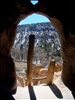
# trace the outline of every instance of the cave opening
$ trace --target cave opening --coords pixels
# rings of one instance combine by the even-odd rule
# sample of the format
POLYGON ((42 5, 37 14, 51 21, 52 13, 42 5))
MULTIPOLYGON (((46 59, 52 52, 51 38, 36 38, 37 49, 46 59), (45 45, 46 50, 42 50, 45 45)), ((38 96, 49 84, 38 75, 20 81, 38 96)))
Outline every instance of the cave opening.
POLYGON ((60 53, 61 47, 60 42, 57 31, 54 27, 49 19, 45 16, 41 14, 39 14, 33 13, 33 14, 28 16, 24 19, 21 21, 20 22, 17 26, 16 32, 16 36, 13 47, 11 51, 11 54, 14 60, 16 68, 16 72, 17 76, 20 76, 24 78, 26 75, 25 70, 27 70, 27 57, 28 51, 29 39, 29 35, 34 34, 35 36, 34 52, 33 57, 33 63, 32 61, 33 67, 34 67, 39 64, 40 64, 46 68, 47 68, 49 63, 53 58, 57 63, 58 61, 61 65, 62 61, 61 52, 60 53), (34 16, 35 15, 37 16, 34 16), (37 20, 38 19, 40 20, 37 20))

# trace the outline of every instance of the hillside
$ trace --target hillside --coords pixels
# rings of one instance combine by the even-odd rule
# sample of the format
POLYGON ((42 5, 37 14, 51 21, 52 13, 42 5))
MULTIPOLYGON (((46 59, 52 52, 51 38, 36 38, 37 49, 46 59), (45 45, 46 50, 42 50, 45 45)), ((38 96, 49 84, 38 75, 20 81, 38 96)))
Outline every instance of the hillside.
POLYGON ((12 55, 14 58, 15 59, 19 60, 23 61, 22 60, 26 61, 27 59, 27 53, 29 40, 29 36, 30 34, 34 34, 35 36, 35 42, 34 53, 34 57, 33 61, 37 61, 39 60, 45 65, 44 63, 49 61, 47 60, 51 57, 52 59, 54 56, 58 57, 56 56, 61 56, 60 53, 60 44, 57 32, 55 28, 54 28, 50 22, 44 22, 44 23, 28 24, 22 25, 18 25, 16 31, 16 36, 14 44, 12 51, 12 55))
POLYGON ((57 33, 55 29, 52 25, 52 24, 48 22, 46 23, 41 23, 33 24, 19 25, 18 26, 16 30, 16 37, 14 45, 16 48, 20 48, 20 47, 22 43, 24 48, 25 47, 28 45, 28 38, 30 34, 35 34, 35 39, 36 37, 35 44, 37 44, 40 39, 44 39, 44 38, 48 41, 52 40, 50 39, 55 39, 55 42, 59 42, 57 33))

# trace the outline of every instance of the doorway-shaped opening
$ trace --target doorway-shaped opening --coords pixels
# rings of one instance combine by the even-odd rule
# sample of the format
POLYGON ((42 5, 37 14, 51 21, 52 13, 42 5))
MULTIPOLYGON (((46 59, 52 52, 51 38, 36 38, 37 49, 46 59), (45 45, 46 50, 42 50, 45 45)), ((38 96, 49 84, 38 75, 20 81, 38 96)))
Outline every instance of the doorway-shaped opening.
MULTIPOLYGON (((33 69, 36 66, 40 65, 44 67, 45 68, 47 68, 50 61, 53 59, 57 62, 62 63, 62 59, 60 51, 61 49, 61 47, 59 39, 57 32, 57 31, 51 23, 49 19, 42 15, 36 14, 35 13, 31 15, 26 18, 18 24, 16 31, 16 39, 15 37, 14 45, 12 49, 11 54, 14 59, 16 68, 17 79, 21 80, 21 85, 24 86, 26 85, 24 80, 26 76, 25 70, 27 70, 27 56, 28 50, 29 40, 29 36, 30 34, 34 34, 35 36, 35 44, 34 48, 33 63, 33 69), (21 77, 21 79, 18 78, 21 77), (31 19, 32 18, 34 19, 31 19)), ((33 84, 35 84, 34 82, 33 84)), ((38 73, 39 75, 39 72, 38 73)), ((38 82, 37 83, 38 85, 38 82)))
POLYGON ((34 5, 38 3, 38 0, 30 0, 30 2, 34 5))

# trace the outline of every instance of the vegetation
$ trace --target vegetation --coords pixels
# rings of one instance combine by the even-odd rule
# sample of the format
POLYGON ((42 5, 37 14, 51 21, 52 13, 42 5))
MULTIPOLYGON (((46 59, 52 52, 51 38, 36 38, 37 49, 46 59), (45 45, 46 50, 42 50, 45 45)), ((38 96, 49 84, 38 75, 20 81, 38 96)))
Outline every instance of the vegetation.
POLYGON ((11 53, 13 57, 15 60, 24 61, 26 62, 27 60, 28 44, 29 42, 29 36, 30 34, 34 34, 35 36, 35 44, 34 49, 33 62, 40 60, 43 65, 47 65, 50 59, 54 58, 59 57, 59 60, 61 56, 60 49, 60 44, 57 32, 51 24, 52 23, 38 23, 36 24, 26 25, 22 25, 21 27, 21 25, 17 27, 16 33, 16 37, 14 45, 11 53))

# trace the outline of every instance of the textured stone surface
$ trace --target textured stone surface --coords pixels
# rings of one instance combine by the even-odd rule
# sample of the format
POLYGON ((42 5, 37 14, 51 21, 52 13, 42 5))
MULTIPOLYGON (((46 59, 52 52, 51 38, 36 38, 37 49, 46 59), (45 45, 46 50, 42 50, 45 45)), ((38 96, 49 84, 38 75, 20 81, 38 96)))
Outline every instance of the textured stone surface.
MULTIPOLYGON (((10 69, 10 73, 9 71, 8 73, 9 79, 10 80, 14 77, 15 77, 12 83, 11 81, 10 84, 10 88, 9 90, 13 89, 14 86, 12 85, 15 83, 16 79, 15 73, 14 76, 13 75, 15 72, 15 67, 13 63, 13 67, 8 60, 9 55, 11 60, 12 59, 10 54, 13 44, 15 37, 15 31, 17 26, 20 21, 29 15, 33 13, 38 13, 44 15, 49 18, 56 29, 57 29, 59 38, 61 43, 61 50, 63 61, 63 68, 62 77, 64 84, 70 88, 70 89, 75 91, 75 57, 75 23, 75 5, 74 0, 70 0, 67 2, 63 0, 58 1, 56 0, 38 0, 38 3, 36 5, 32 5, 30 1, 31 0, 8 0, 4 1, 4 0, 0 2, 0 36, 0 66, 1 64, 0 71, 0 78, 2 82, 6 76, 6 74, 3 75, 4 69, 6 72, 4 73, 7 73, 7 69, 6 68, 10 69), (5 62, 4 57, 7 57, 7 59, 5 62), (11 70, 10 67, 12 67, 11 70), (5 63, 7 64, 2 64, 5 63), (13 72, 12 71, 13 69, 13 72)), ((8 85, 8 83, 6 86, 7 89, 8 85)), ((1 82, 0 85, 2 84, 1 82)), ((13 60, 11 61, 13 62, 13 60)))

